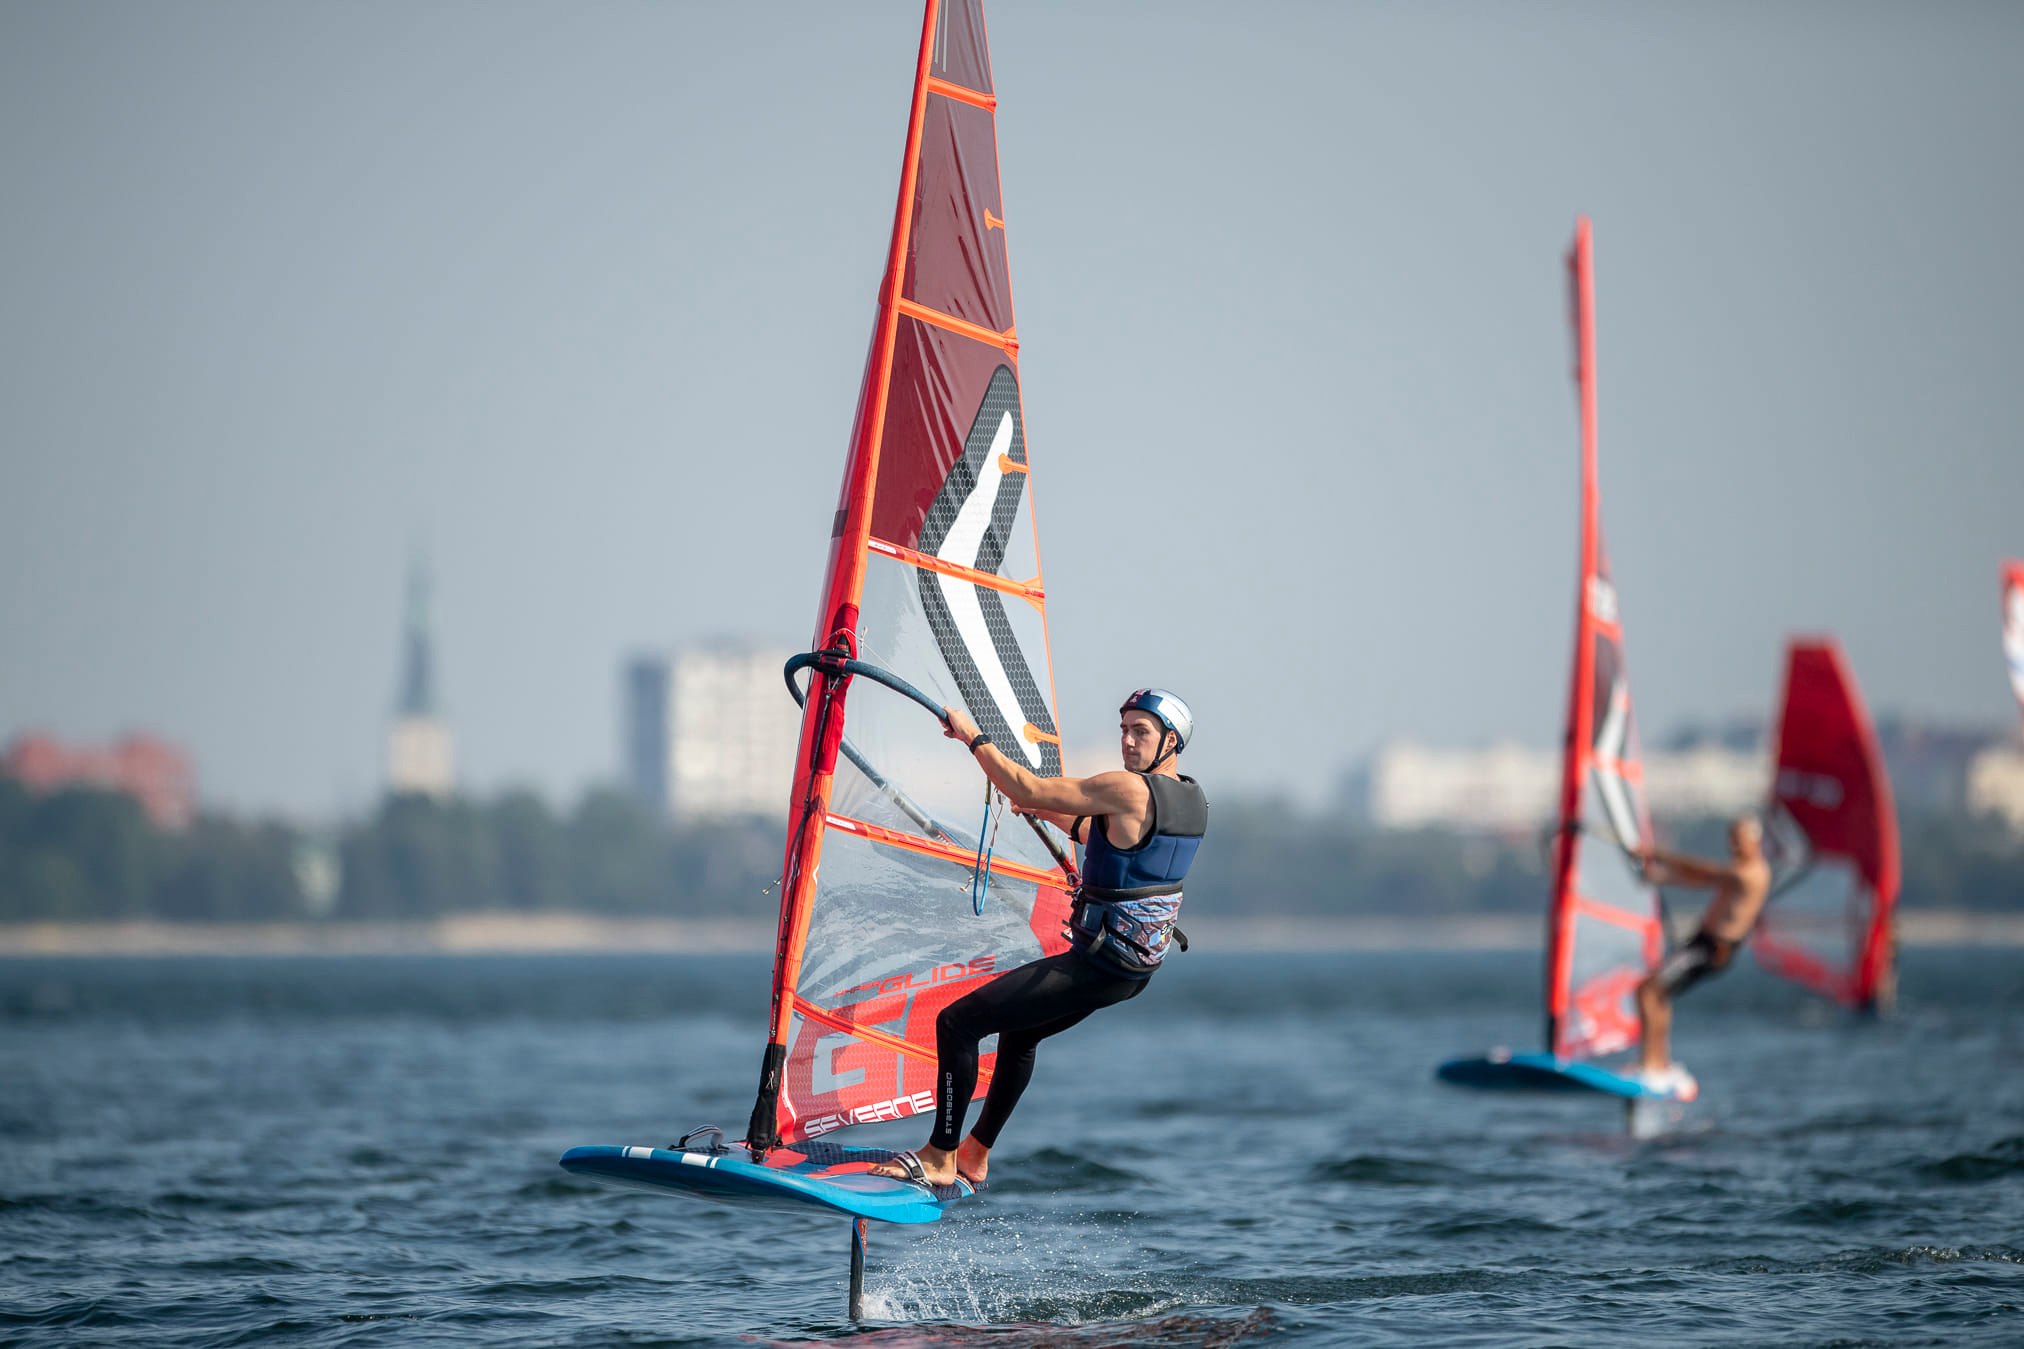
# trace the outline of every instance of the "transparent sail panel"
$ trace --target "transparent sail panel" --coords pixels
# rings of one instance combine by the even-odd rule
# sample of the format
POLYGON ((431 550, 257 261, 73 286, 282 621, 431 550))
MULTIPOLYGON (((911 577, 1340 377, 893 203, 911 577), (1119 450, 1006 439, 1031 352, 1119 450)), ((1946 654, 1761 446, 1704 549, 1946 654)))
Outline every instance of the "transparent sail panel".
POLYGON ((1012 525, 1007 531, 1004 556, 997 569, 998 573, 1010 579, 1022 582, 1031 581, 1040 575, 1040 569, 1031 488, 1022 497, 1012 525))
MULTIPOLYGON (((832 828, 824 844, 822 891, 814 908, 799 987, 801 999, 830 1012, 847 1008, 897 977, 912 991, 931 985, 941 989, 1038 958, 1044 953, 1033 925, 1036 885, 1000 874, 993 876, 982 916, 973 909, 971 866, 854 836, 845 828, 832 828)), ((919 1042, 932 1046, 932 1017, 919 1042)))
POLYGON ((1568 1057, 1589 1058, 1605 1056, 1630 1047, 1637 1040, 1640 1024, 1633 993, 1645 970, 1641 955, 1647 941, 1643 933, 1586 912, 1578 912, 1573 921, 1573 965, 1570 974, 1569 1012, 1562 1023, 1556 1052, 1568 1057))
POLYGON ((1626 847, 1640 844, 1649 825, 1641 793, 1629 776, 1596 768, 1583 790, 1581 829, 1576 841, 1574 896, 1565 919, 1568 947, 1566 1012, 1559 1021, 1555 1052, 1572 1057, 1601 1057, 1630 1047, 1639 1035, 1634 989, 1659 956, 1663 938, 1656 920, 1657 899, 1632 862, 1626 847), (1620 839, 1618 824, 1626 824, 1631 832, 1620 839))
POLYGON ((1826 997, 1851 1000, 1857 973, 1855 963, 1864 948, 1875 914, 1875 897, 1856 868, 1842 858, 1818 858, 1772 899, 1761 917, 1750 944, 1758 962, 1775 973, 1799 983, 1826 997))
POLYGON ((783 1137, 812 1137, 830 1127, 914 1113, 912 1094, 932 1090, 936 1017, 946 1005, 1005 971, 1062 948, 1067 899, 1059 890, 1001 874, 993 876, 982 916, 974 912, 971 866, 856 835, 846 826, 835 826, 825 840, 821 878, 798 985, 797 1016, 789 1047, 783 1137))
MULTIPOLYGON (((963 706, 1000 747, 1043 777, 1060 775, 1057 745, 1034 737, 1040 729, 1028 717, 1036 712, 1052 725, 1044 628, 1040 611, 1024 599, 876 555, 868 565, 859 638, 860 657, 899 675, 942 706, 963 706), (970 643, 954 654, 976 672, 960 682, 971 690, 965 697, 949 654, 953 640, 938 632, 928 604, 937 602, 977 619, 986 649, 980 656, 970 643)), ((855 751, 888 785, 880 789, 862 772, 840 773, 831 808, 839 813, 928 834, 896 798, 900 792, 965 848, 975 848, 984 814, 985 779, 964 747, 946 737, 938 720, 913 702, 864 680, 851 689, 846 736, 855 751)), ((997 856, 1047 870, 1055 864, 1027 825, 1009 816, 998 823, 997 856)))
MULTIPOLYGON (((1620 840, 1612 824, 1614 813, 1603 804, 1611 794, 1594 780, 1604 775, 1591 774, 1591 781, 1584 793, 1584 810, 1576 876, 1577 893, 1591 903, 1618 909, 1633 921, 1648 917, 1655 907, 1651 888, 1645 883, 1631 859, 1628 848, 1642 845, 1641 837, 1620 840)), ((1620 780, 1611 779, 1611 787, 1619 794, 1625 790, 1620 780)))

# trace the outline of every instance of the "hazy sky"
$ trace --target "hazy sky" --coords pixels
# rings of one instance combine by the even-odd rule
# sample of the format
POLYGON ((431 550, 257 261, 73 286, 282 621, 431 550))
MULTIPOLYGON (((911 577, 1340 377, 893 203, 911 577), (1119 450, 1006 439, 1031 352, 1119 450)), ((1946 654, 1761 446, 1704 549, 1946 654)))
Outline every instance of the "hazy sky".
MULTIPOLYGON (((1562 259, 1577 212, 1595 218, 1604 513, 1646 735, 1691 719, 1766 713, 1788 630, 1838 632, 1875 710, 2001 726, 2015 716, 1998 654, 1997 560, 2024 551, 2023 6, 2003 4, 1077 4, 990 6, 1009 245, 1062 720, 1071 743, 1107 738, 1121 692, 1148 681, 1181 690, 1201 721, 1192 769, 1212 788, 1324 793, 1347 763, 1389 737, 1451 745, 1558 738, 1573 607, 1578 456, 1562 259)), ((376 792, 410 550, 433 559, 440 685, 470 784, 531 783, 560 797, 614 770, 618 664, 633 649, 722 634, 806 639, 891 221, 919 23, 919 4, 0 3, 0 739, 34 726, 89 739, 146 726, 186 743, 213 803, 314 813, 362 807, 376 792)))

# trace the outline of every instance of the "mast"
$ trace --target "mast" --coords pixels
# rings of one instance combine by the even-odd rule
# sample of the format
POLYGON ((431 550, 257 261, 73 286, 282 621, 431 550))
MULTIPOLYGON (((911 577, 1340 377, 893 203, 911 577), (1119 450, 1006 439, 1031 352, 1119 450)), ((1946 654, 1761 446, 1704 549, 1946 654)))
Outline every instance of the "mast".
POLYGON ((1580 556, 1573 657, 1565 735, 1560 807, 1554 848, 1553 887, 1547 947, 1545 1045, 1550 1052, 1557 1045, 1559 1025, 1566 1012, 1573 951, 1571 936, 1581 809, 1581 789, 1592 732, 1593 632, 1592 614, 1599 549, 1595 364, 1591 221, 1580 216, 1568 260, 1570 275, 1581 446, 1580 556))
MULTIPOLYGON (((856 656, 856 628, 870 538, 871 500, 882 440, 925 111, 941 0, 926 1, 888 262, 879 289, 878 312, 847 459, 824 590, 811 648, 856 656)), ((766 1151, 778 1140, 777 1113, 791 1012, 791 994, 802 958, 850 680, 849 675, 827 673, 815 667, 804 709, 782 871, 782 906, 777 934, 769 1038, 746 1139, 757 1153, 766 1151)))

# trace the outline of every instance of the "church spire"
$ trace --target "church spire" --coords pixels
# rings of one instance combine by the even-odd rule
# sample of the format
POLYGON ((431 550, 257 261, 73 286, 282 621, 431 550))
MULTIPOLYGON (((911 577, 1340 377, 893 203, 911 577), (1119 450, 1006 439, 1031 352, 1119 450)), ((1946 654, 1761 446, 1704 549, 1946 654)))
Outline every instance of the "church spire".
POLYGON ((410 558, 399 682, 394 721, 388 737, 386 758, 387 788, 390 793, 418 793, 438 797, 448 796, 454 788, 453 744, 449 728, 441 718, 435 686, 429 594, 431 574, 419 550, 410 558))
POLYGON ((437 713, 433 676, 429 606, 430 580, 426 561, 418 553, 410 562, 407 581, 406 613, 400 685, 396 714, 402 718, 434 718, 437 713))

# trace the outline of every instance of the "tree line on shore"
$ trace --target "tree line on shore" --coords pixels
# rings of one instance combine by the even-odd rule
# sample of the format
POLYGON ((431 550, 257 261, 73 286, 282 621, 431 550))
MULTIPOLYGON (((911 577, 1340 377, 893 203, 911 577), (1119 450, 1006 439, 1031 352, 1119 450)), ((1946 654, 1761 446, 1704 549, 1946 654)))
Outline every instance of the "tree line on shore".
MULTIPOLYGON (((573 912, 620 916, 771 918, 784 835, 778 821, 673 824, 620 791, 594 788, 561 813, 530 791, 510 791, 488 798, 389 795, 372 813, 328 831, 207 813, 181 833, 157 830, 127 795, 82 787, 43 794, 0 776, 0 922, 156 920, 213 922, 415 920, 472 911, 573 912)), ((1222 803, 1188 887, 1202 912, 1223 915, 1447 915, 1540 912, 1548 886, 1547 840, 1456 833, 1448 830, 1378 831, 1345 820, 1256 803, 1222 803)), ((2024 906, 2024 839, 1992 820, 1923 816, 1902 822, 1903 904, 1914 907, 2009 911, 2024 906)), ((1713 857, 1723 852, 1722 820, 1695 820, 1676 827, 1677 846, 1713 857)))

